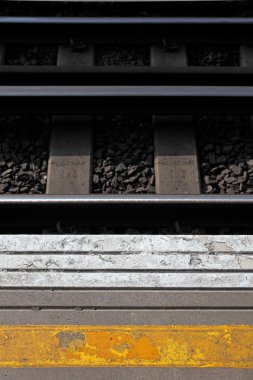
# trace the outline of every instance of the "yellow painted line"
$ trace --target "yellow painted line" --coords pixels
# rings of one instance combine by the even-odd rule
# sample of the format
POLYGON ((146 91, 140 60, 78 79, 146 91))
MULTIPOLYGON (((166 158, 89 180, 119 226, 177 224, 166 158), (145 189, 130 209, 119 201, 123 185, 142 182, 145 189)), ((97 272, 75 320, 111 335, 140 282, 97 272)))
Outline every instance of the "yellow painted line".
POLYGON ((57 367, 80 366, 141 366, 194 367, 216 367, 253 368, 253 325, 224 325, 212 326, 208 325, 188 326, 177 325, 172 326, 62 326, 36 325, 32 326, 2 325, 0 329, 0 367, 57 367))

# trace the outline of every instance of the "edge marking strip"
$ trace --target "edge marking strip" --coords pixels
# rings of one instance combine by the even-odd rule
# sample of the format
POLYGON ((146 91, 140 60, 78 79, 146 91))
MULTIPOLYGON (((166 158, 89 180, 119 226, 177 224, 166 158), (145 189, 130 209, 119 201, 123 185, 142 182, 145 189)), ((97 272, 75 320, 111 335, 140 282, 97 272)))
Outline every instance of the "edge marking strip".
POLYGON ((153 326, 89 326, 57 325, 53 326, 45 325, 28 326, 20 325, 1 325, 0 330, 0 367, 8 367, 12 368, 21 367, 97 367, 101 366, 112 367, 122 366, 126 367, 145 366, 164 367, 219 367, 242 368, 253 368, 253 325, 220 325, 212 326, 208 325, 190 326, 185 325, 153 326))

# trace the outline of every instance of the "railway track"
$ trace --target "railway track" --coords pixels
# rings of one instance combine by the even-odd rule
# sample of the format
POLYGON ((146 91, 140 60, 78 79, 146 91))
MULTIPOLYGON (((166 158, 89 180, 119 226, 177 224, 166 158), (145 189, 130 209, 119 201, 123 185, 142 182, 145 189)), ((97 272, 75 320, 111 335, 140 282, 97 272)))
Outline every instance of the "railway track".
MULTIPOLYGON (((185 220, 197 225, 231 225, 252 227, 253 196, 208 196, 201 194, 197 152, 192 114, 201 112, 212 113, 251 113, 253 103, 252 68, 252 49, 247 46, 252 40, 253 19, 79 19, 28 19, 0 18, 0 37, 3 62, 6 43, 39 41, 60 43, 56 67, 34 68, 0 67, 0 88, 1 108, 10 112, 52 112, 53 116, 46 195, 0 195, 1 228, 28 226, 51 227, 60 222, 70 222, 87 226, 110 225, 168 226, 171 220, 185 220), (92 145, 93 115, 102 112, 141 112, 153 115, 155 158, 156 195, 92 195, 92 145), (94 44, 115 41, 115 35, 120 42, 150 42, 150 67, 117 69, 94 67, 94 44), (204 42, 239 43, 241 67, 216 69, 187 67, 185 42, 204 42), (85 36, 86 48, 75 51, 71 48, 70 39, 85 36), (179 42, 176 49, 164 49, 163 39, 172 34, 179 42)), ((46 378, 79 379, 82 375, 89 379, 132 377, 150 379, 167 376, 177 379, 251 378, 253 365, 252 301, 252 236, 136 235, 1 235, 0 240, 0 340, 4 353, 0 358, 0 375, 11 379, 46 378)))
MULTIPOLYGON (((38 225, 50 223, 54 226, 58 217, 66 222, 66 214, 72 218, 80 206, 89 216, 89 223, 132 225, 150 224, 148 217, 143 220, 142 214, 149 215, 152 211, 154 225, 167 225, 168 217, 160 215, 162 207, 174 218, 189 220, 189 214, 195 224, 216 224, 218 214, 220 224, 235 224, 232 214, 244 215, 244 224, 249 226, 251 222, 252 196, 208 196, 200 194, 197 152, 194 131, 191 118, 174 118, 168 114, 191 115, 198 112, 228 114, 237 113, 251 113, 253 104, 252 67, 250 63, 252 52, 248 45, 253 25, 253 19, 243 18, 103 18, 0 18, 2 53, 3 61, 7 45, 18 42, 22 43, 41 42, 56 42, 60 45, 57 66, 0 66, 0 90, 1 106, 4 111, 14 113, 33 112, 74 115, 67 118, 56 117, 51 140, 51 158, 49 162, 47 196, 28 196, 0 197, 1 209, 5 216, 4 223, 26 224, 23 217, 25 209, 27 224, 31 219, 38 225), (93 121, 89 115, 114 112, 168 115, 154 119, 155 137, 155 153, 156 195, 143 195, 99 196, 92 194, 92 178, 91 173, 93 145, 92 138, 93 121), (116 31, 119 42, 145 42, 150 44, 150 66, 138 67, 100 67, 94 65, 95 43, 109 43, 114 39, 116 31), (199 67, 187 66, 187 56, 184 43, 199 43, 204 39, 213 43, 240 43, 240 53, 241 67, 199 67), (73 49, 73 37, 78 38, 79 44, 89 43, 84 49, 73 49), (61 202, 61 209, 54 218, 58 202, 61 202), (123 209, 125 217, 124 221, 120 216, 123 209), (172 32, 174 41, 167 38, 172 32), (208 215, 208 221, 204 221, 203 215, 208 215), (74 129, 77 137, 72 138, 74 129), (82 139, 86 144, 79 144, 82 139), (75 114, 81 115, 77 120, 75 114)), ((78 223, 85 222, 80 216, 78 223)))

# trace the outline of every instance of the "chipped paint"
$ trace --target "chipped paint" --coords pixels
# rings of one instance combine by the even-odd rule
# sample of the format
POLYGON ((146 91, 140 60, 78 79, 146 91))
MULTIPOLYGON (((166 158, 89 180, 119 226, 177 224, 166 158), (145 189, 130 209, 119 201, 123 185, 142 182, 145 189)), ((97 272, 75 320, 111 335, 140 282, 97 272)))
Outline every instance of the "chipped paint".
POLYGON ((69 288, 73 289, 78 288, 94 289, 95 288, 112 289, 122 288, 127 289, 131 288, 140 289, 164 288, 162 289, 178 288, 182 289, 191 288, 203 289, 210 288, 214 289, 235 288, 253 289, 253 275, 252 271, 215 272, 201 271, 182 272, 178 271, 164 272, 157 270, 153 272, 137 271, 114 271, 113 273, 109 271, 101 271, 101 267, 97 271, 72 271, 31 271, 0 271, 0 288, 29 288, 34 287, 42 289, 45 288, 60 288, 64 289, 69 288))
POLYGON ((0 235, 0 253, 14 252, 39 253, 63 252, 67 253, 72 251, 85 253, 92 252, 105 252, 134 251, 151 252, 151 251, 171 253, 176 252, 201 253, 220 253, 231 252, 246 253, 251 252, 253 244, 253 235, 238 235, 234 236, 230 235, 138 235, 100 235, 98 240, 98 235, 76 235, 74 236, 64 235, 0 235))
POLYGON ((0 330, 0 367, 40 367, 103 366, 142 366, 191 367, 220 367, 243 368, 253 368, 253 326, 248 325, 188 326, 181 325, 171 326, 53 326, 41 325, 33 326, 1 325, 0 330))
POLYGON ((208 270, 241 270, 240 262, 251 259, 253 262, 253 257, 248 254, 226 253, 227 254, 220 253, 216 255, 203 253, 190 253, 192 254, 178 252, 174 253, 144 252, 127 252, 123 251, 111 254, 105 253, 101 253, 69 254, 65 253, 49 254, 19 254, 13 253, 10 258, 10 254, 0 254, 0 270, 23 270, 31 271, 38 270, 70 270, 75 271, 96 270, 137 270, 169 270, 173 271, 180 270, 197 270, 201 269, 208 270))
POLYGON ((253 270, 253 257, 247 256, 238 256, 238 260, 240 268, 240 269, 247 270, 253 270))
POLYGON ((206 243, 205 244, 210 254, 214 254, 222 252, 233 252, 233 248, 226 242, 218 241, 214 241, 206 243))

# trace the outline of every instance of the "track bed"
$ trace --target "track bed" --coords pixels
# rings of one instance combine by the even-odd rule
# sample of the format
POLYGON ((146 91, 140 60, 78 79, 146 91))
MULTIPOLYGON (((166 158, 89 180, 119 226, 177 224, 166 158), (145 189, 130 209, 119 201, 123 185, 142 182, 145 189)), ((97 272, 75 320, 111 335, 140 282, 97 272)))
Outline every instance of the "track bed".
POLYGON ((252 314, 253 266, 252 262, 253 154, 251 112, 253 103, 252 38, 253 18, 217 18, 167 17, 100 17, 0 18, 0 95, 2 112, 12 114, 1 119, 7 132, 1 144, 0 177, 0 231, 16 230, 19 235, 0 235, 0 377, 25 379, 29 376, 40 378, 125 378, 152 379, 162 376, 178 379, 252 378, 253 352, 252 314), (112 43, 125 44, 122 50, 108 46, 112 43), (204 43, 214 44, 206 50, 198 44, 204 43), (33 123, 38 134, 31 134, 33 123), (29 123, 27 136, 25 126, 27 119, 29 123), (237 235, 241 228, 245 234, 237 235))

